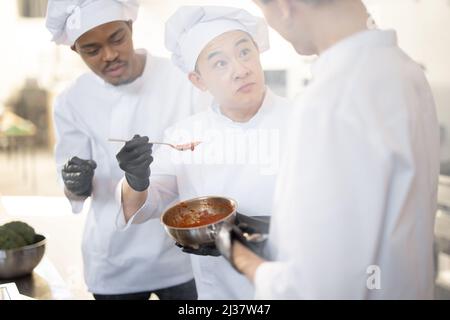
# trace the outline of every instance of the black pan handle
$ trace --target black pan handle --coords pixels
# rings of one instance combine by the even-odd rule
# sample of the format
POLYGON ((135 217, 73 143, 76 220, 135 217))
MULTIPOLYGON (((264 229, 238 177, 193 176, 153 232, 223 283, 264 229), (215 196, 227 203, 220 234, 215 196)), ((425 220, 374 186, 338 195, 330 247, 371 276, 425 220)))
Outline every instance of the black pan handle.
POLYGON ((256 233, 266 234, 269 232, 270 226, 271 216, 267 216, 263 215, 259 216, 248 216, 244 214, 237 212, 236 215, 236 224, 239 224, 243 223, 247 224, 250 228, 254 229, 256 233))

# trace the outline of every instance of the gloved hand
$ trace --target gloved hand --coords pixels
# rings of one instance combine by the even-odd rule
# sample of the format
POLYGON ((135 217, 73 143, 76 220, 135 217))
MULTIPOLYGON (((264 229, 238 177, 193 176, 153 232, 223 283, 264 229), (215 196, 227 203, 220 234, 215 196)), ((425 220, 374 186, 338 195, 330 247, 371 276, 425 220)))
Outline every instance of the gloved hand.
MULTIPOLYGON (((255 238, 254 239, 250 238, 253 242, 248 242, 244 235, 245 232, 248 235, 268 234, 270 222, 270 216, 256 216, 250 217, 237 212, 235 221, 235 225, 230 225, 235 227, 234 231, 237 235, 239 234, 242 241, 247 243, 246 246, 259 255, 262 255, 265 242, 255 238)), ((178 243, 174 244, 181 248, 183 252, 203 256, 219 256, 224 254, 218 248, 217 243, 201 246, 196 249, 189 247, 185 247, 178 243)), ((229 255, 226 251, 225 249, 225 254, 229 255)), ((228 238, 230 235, 227 235, 228 238)))
POLYGON ((132 189, 139 192, 145 191, 149 187, 150 165, 153 161, 153 157, 151 156, 152 150, 152 144, 149 143, 149 138, 144 136, 135 135, 132 140, 128 141, 116 156, 119 166, 125 173, 125 178, 132 189))
POLYGON ((235 241, 238 241, 259 256, 263 257, 265 246, 267 242, 267 234, 269 227, 270 217, 249 217, 242 215, 240 215, 237 226, 229 223, 224 223, 218 233, 215 240, 216 247, 219 251, 231 264, 235 269, 239 271, 235 266, 232 256, 233 245, 235 241), (247 222, 239 222, 239 220, 241 221, 245 220, 247 222))
POLYGON ((249 229, 248 232, 253 233, 260 233, 265 234, 269 233, 270 224, 271 218, 271 216, 248 216, 237 212, 236 217, 235 224, 244 226, 247 225, 247 228, 251 228, 252 230, 249 229))
POLYGON ((96 162, 92 160, 84 160, 77 157, 73 157, 65 164, 62 170, 62 176, 66 189, 71 193, 77 196, 83 197, 87 197, 91 195, 92 191, 92 180, 94 175, 94 171, 97 166, 96 162))
POLYGON ((183 252, 202 256, 214 256, 216 257, 221 255, 221 254, 214 243, 213 243, 209 245, 205 245, 201 246, 197 249, 192 248, 183 246, 177 242, 176 241, 175 245, 182 249, 183 252))

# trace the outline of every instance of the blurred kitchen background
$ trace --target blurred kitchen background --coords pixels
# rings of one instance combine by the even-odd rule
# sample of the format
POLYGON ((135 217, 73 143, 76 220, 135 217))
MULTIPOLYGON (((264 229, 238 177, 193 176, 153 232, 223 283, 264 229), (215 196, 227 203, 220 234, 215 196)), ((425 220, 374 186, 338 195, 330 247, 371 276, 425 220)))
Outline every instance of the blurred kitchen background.
MULTIPOLYGON (((0 5, 0 27, 1 32, 0 68, 0 223, 14 219, 29 222, 38 232, 48 236, 46 256, 29 280, 18 281, 28 295, 44 299, 57 298, 90 299, 83 282, 81 258, 81 236, 85 214, 72 215, 57 180, 53 156, 54 139, 51 110, 56 95, 79 75, 87 70, 80 58, 67 47, 59 47, 50 42, 50 36, 45 27, 44 18, 47 0, 1 0, 0 5)), ((393 28, 398 31, 400 46, 424 68, 434 93, 441 126, 441 154, 442 166, 436 227, 437 299, 450 299, 450 31, 450 0, 367 0, 366 4, 381 29, 393 28)), ((164 22, 179 5, 194 4, 217 4, 242 7, 257 15, 262 15, 251 0, 141 0, 141 9, 134 27, 134 40, 136 48, 146 47, 153 55, 168 56, 163 40, 164 22)), ((291 98, 302 93, 310 78, 309 67, 314 58, 297 56, 289 44, 272 31, 271 36, 272 49, 263 55, 263 62, 270 88, 280 94, 291 98)))

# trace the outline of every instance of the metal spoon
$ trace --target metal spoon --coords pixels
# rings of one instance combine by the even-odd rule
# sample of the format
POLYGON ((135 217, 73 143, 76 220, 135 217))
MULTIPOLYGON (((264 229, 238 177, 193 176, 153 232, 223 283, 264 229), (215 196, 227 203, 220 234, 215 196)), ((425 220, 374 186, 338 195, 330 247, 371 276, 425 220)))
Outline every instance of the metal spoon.
MULTIPOLYGON (((193 142, 186 144, 176 145, 168 143, 160 142, 149 142, 150 144, 154 144, 165 145, 169 146, 179 151, 184 151, 189 150, 194 151, 195 147, 202 143, 203 142, 193 142)), ((125 143, 129 141, 127 141, 122 139, 108 139, 108 141, 113 142, 121 142, 125 143)))

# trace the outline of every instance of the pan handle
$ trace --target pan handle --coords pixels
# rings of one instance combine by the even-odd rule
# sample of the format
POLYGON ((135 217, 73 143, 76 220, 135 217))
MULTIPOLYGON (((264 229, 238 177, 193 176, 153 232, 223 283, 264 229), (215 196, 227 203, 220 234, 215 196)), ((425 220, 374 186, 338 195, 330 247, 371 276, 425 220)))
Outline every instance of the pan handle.
POLYGON ((236 225, 243 223, 247 224, 250 227, 255 230, 255 233, 265 234, 269 233, 269 232, 271 217, 267 215, 268 216, 248 216, 238 212, 236 214, 236 225))

